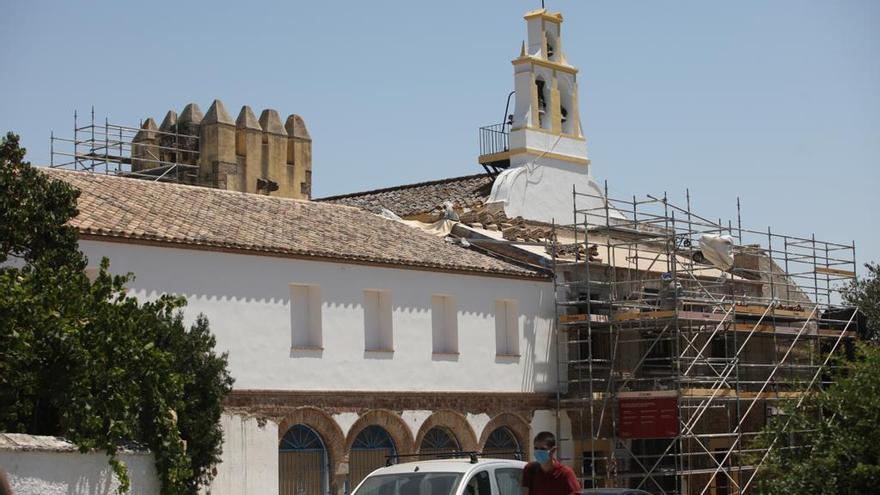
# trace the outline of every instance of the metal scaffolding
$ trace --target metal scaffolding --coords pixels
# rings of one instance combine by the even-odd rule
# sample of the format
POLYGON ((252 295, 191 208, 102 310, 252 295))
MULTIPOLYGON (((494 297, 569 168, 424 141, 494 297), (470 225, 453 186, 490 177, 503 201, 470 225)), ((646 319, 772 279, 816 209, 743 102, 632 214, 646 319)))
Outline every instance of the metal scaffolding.
POLYGON ((166 129, 135 128, 110 123, 105 117, 104 123, 96 122, 93 106, 88 123, 82 124, 78 115, 74 111, 72 138, 58 137, 52 132, 50 138, 50 168, 63 168, 132 177, 158 181, 194 183, 197 178, 199 166, 199 136, 197 131, 175 123, 166 129), (145 134, 150 134, 150 144, 139 142, 145 134))
POLYGON ((555 269, 560 389, 559 409, 570 417, 576 464, 586 486, 628 486, 663 494, 746 493, 763 457, 751 442, 770 418, 799 407, 807 391, 829 384, 829 357, 855 336, 854 312, 840 308, 840 288, 856 275, 855 246, 744 228, 737 203, 737 223, 711 220, 692 212, 689 192, 685 206, 676 206, 664 196, 625 200, 608 197, 606 184, 604 196, 573 191, 573 224, 555 226, 550 247, 555 269), (731 264, 709 261, 708 242, 720 239, 732 248, 731 264))

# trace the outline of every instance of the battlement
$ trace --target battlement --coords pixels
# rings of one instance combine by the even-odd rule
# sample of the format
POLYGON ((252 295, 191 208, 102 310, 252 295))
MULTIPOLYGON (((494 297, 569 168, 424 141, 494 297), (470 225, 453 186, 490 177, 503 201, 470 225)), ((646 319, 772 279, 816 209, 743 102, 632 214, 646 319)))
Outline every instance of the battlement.
POLYGON ((184 182, 243 192, 270 194, 285 197, 309 199, 311 190, 311 139, 302 118, 294 114, 287 117, 283 126, 279 114, 275 109, 264 109, 258 120, 250 106, 243 106, 234 121, 220 99, 214 101, 204 115, 196 103, 185 105, 179 116, 172 110, 168 111, 158 131, 152 118, 146 119, 132 142, 132 172, 143 172, 151 167, 151 161, 180 163, 197 166, 196 174, 185 174, 184 182))
POLYGON ((221 101, 216 99, 205 114, 196 103, 188 103, 179 114, 172 109, 167 112, 159 126, 152 117, 145 118, 138 128, 95 123, 93 111, 91 125, 78 127, 74 116, 74 139, 52 138, 52 166, 99 171, 147 179, 169 181, 242 192, 302 199, 309 199, 311 195, 312 165, 311 139, 303 119, 295 114, 289 115, 283 124, 278 112, 272 108, 263 110, 258 120, 250 106, 243 106, 234 121, 221 101), (55 151, 55 142, 73 143, 73 153, 55 151), (56 156, 72 157, 71 161, 55 164, 56 156))

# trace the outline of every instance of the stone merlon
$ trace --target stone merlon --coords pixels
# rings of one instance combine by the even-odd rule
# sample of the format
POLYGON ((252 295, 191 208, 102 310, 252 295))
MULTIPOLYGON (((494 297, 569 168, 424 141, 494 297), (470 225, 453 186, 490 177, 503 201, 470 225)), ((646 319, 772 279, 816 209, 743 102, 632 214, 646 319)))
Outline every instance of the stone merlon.
POLYGON ((201 121, 202 125, 214 124, 216 123, 230 125, 235 125, 235 123, 225 108, 224 104, 219 99, 215 99, 204 118, 201 121))
POLYGON ((156 125, 155 121, 151 118, 147 118, 141 126, 141 130, 137 132, 132 142, 139 142, 149 140, 154 140, 157 136, 158 127, 156 125))
POLYGON ((285 125, 286 130, 289 136, 302 139, 311 139, 303 119, 299 115, 293 114, 287 117, 285 125))
POLYGON ((261 131, 262 129, 253 111, 249 106, 245 105, 242 108, 236 120, 236 127, 240 129, 248 129, 261 131))
POLYGON ((178 119, 178 124, 199 124, 203 121, 204 116, 198 105, 195 103, 190 103, 185 106, 178 119))
POLYGON ((287 134, 281 123, 280 117, 277 111, 273 109, 264 109, 260 117, 259 122, 263 130, 268 133, 286 136, 287 134))
POLYGON ((164 132, 174 132, 178 121, 177 113, 173 110, 169 110, 163 120, 160 126, 160 130, 164 132))

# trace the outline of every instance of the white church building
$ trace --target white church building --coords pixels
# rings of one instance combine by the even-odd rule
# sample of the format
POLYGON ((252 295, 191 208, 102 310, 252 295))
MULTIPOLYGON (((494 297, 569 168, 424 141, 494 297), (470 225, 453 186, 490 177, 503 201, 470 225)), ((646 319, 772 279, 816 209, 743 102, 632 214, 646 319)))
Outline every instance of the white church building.
POLYGON ((551 339, 554 302, 549 275, 481 254, 403 224, 352 207, 78 172, 50 170, 49 176, 69 182, 80 190, 79 215, 72 223, 80 230, 81 248, 93 264, 108 256, 112 273, 135 273, 129 293, 145 300, 167 292, 187 297, 186 317, 206 314, 217 340, 217 351, 229 353, 230 372, 236 381, 224 417, 224 459, 210 493, 342 493, 392 455, 454 450, 511 452, 529 449, 531 431, 556 428, 554 400, 557 380, 551 339))
MULTIPOLYGON (((557 409, 559 385, 553 280, 550 271, 482 250, 453 238, 368 211, 374 191, 316 201, 177 184, 48 168, 48 176, 68 182, 80 190, 79 215, 72 223, 80 230, 80 247, 95 266, 107 256, 113 273, 134 273, 129 292, 145 301, 166 292, 187 297, 186 318, 206 314, 220 352, 228 352, 230 371, 236 380, 223 417, 223 458, 210 494, 344 494, 389 457, 440 451, 529 452, 532 435, 541 430, 557 431, 562 441, 561 457, 573 458, 569 419, 557 409)), ((499 173, 468 177, 469 185, 485 186, 478 202, 537 225, 571 217, 571 187, 602 194, 592 177, 578 110, 577 70, 568 63, 562 50, 561 15, 540 9, 525 15, 529 38, 513 62, 516 97, 511 119, 501 127, 510 140, 482 155, 479 162, 499 173)), ((425 207, 410 216, 416 220, 444 203, 427 188, 405 190, 425 207)), ((220 103, 210 124, 237 131, 220 103)), ((462 198, 451 198, 458 213, 469 210, 462 198)))

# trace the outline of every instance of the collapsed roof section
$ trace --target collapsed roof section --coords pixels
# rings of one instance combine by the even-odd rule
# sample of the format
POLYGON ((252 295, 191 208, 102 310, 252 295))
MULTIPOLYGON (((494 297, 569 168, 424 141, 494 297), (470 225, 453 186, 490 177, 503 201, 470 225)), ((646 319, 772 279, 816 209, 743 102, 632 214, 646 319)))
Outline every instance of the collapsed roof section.
POLYGON ((671 265, 695 264, 694 276, 710 279, 725 277, 761 284, 774 279, 781 288, 783 278, 797 278, 790 296, 795 303, 821 299, 829 303, 835 290, 832 284, 855 275, 854 248, 850 245, 826 242, 804 237, 790 236, 750 230, 737 223, 704 219, 689 207, 677 206, 664 197, 647 196, 641 199, 624 200, 607 197, 607 192, 585 191, 561 192, 555 197, 558 202, 577 202, 581 208, 571 208, 570 218, 579 218, 578 224, 553 224, 519 217, 509 218, 501 205, 488 201, 494 178, 487 173, 398 186, 324 198, 315 201, 355 206, 376 213, 383 209, 424 230, 467 240, 470 244, 514 261, 549 268, 553 260, 577 262, 585 260, 629 270, 662 273, 671 265), (449 228, 440 232, 433 223, 454 220, 449 228), (816 263, 825 265, 816 274, 816 263), (675 243, 677 247, 669 251, 669 243, 675 243), (584 244, 586 232, 590 242, 584 244), (807 261, 810 267, 799 266, 807 261))
POLYGON ((430 221, 438 219, 443 203, 450 200, 458 211, 474 209, 485 203, 489 195, 494 178, 486 174, 471 175, 417 183, 316 199, 316 201, 347 205, 373 211, 384 208, 405 219, 430 221))

